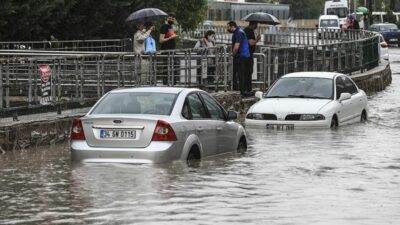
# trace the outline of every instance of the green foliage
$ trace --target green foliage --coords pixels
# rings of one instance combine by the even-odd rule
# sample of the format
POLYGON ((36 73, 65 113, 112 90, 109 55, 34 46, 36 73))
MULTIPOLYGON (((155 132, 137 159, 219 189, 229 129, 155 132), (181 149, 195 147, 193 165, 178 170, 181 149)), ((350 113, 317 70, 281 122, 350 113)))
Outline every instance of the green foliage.
MULTIPOLYGON (((124 21, 132 12, 145 8, 153 7, 158 8, 168 13, 171 12, 175 13, 179 24, 183 30, 187 30, 194 29, 201 21, 205 19, 207 8, 207 0, 171 0, 167 1, 151 0, 45 0, 0 0, 0 41, 19 41, 40 40, 49 39, 50 35, 53 35, 60 40, 83 39, 95 39, 132 37, 135 25, 124 21)), ((157 24, 161 25, 162 21, 157 24)))
POLYGON ((302 1, 296 0, 281 0, 280 3, 283 4, 288 4, 290 5, 290 9, 291 17, 294 19, 315 19, 319 18, 319 15, 323 14, 324 6, 324 1, 318 0, 300 0, 302 1))

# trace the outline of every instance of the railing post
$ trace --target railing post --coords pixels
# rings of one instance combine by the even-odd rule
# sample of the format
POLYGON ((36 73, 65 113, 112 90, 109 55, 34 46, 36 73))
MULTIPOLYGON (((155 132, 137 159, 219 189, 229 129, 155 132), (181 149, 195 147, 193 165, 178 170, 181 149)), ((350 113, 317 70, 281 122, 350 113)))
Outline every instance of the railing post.
POLYGON ((4 101, 3 96, 4 98, 3 93, 4 89, 3 84, 3 64, 0 60, 0 109, 3 109, 3 99, 4 101))
POLYGON ((55 81, 59 81, 57 79, 57 69, 56 64, 54 59, 52 62, 52 64, 54 69, 53 69, 51 81, 51 92, 50 90, 51 101, 53 102, 55 101, 56 91, 55 81))
POLYGON ((101 76, 102 82, 101 95, 104 95, 105 93, 105 64, 104 66, 105 60, 105 55, 102 55, 101 68, 101 76))
POLYGON ((61 87, 62 89, 61 82, 62 82, 61 79, 61 66, 62 68, 61 61, 62 60, 61 57, 58 61, 57 79, 57 93, 58 99, 56 100, 60 101, 61 99, 61 94, 62 96, 61 91, 62 93, 61 87))
POLYGON ((77 101, 79 98, 79 70, 78 65, 79 67, 78 58, 76 58, 75 61, 75 100, 77 101))
POLYGON ((313 71, 316 71, 317 69, 317 48, 315 45, 313 48, 313 71))
POLYGON ((337 67, 337 71, 340 72, 341 72, 342 62, 341 64, 342 58, 341 60, 342 55, 341 57, 342 53, 341 55, 342 49, 342 44, 338 43, 340 44, 337 44, 337 52, 338 54, 337 59, 338 57, 337 62, 338 60, 337 67))
POLYGON ((306 47, 308 46, 304 47, 304 57, 303 70, 306 71, 308 70, 308 57, 307 59, 308 55, 308 47, 306 47))
MULTIPOLYGON (((226 93, 227 89, 227 84, 228 68, 227 55, 227 51, 226 46, 223 47, 224 61, 224 90, 226 93)), ((229 73, 233 76, 232 72, 232 68, 231 70, 231 73, 229 73)))
POLYGON ((100 78, 101 80, 100 71, 100 65, 99 56, 96 56, 96 67, 97 83, 96 81, 97 87, 97 97, 99 98, 101 97, 100 88, 100 78))
POLYGON ((118 56, 117 61, 117 72, 116 70, 117 76, 117 87, 119 88, 121 85, 121 75, 120 71, 121 73, 120 68, 120 56, 118 56))
MULTIPOLYGON (((272 70, 271 65, 272 65, 271 61, 272 57, 271 56, 272 52, 271 51, 271 47, 268 47, 267 65, 268 69, 267 68, 268 78, 268 88, 270 87, 271 83, 271 68, 272 70)), ((264 91, 266 90, 265 88, 264 91)))
POLYGON ((10 106, 10 62, 11 61, 7 60, 6 71, 6 108, 9 108, 10 106))
POLYGON ((83 57, 81 58, 80 69, 80 102, 83 102, 84 98, 84 92, 83 94, 84 86, 84 82, 85 84, 84 79, 84 62, 85 58, 83 57))
POLYGON ((37 60, 34 61, 33 70, 34 71, 33 74, 33 102, 36 103, 38 102, 38 79, 39 81, 41 80, 40 77, 41 77, 39 73, 38 64, 37 60))
POLYGON ((32 102, 32 83, 33 67, 32 60, 29 60, 29 68, 28 77, 29 75, 28 80, 28 106, 31 106, 32 102))

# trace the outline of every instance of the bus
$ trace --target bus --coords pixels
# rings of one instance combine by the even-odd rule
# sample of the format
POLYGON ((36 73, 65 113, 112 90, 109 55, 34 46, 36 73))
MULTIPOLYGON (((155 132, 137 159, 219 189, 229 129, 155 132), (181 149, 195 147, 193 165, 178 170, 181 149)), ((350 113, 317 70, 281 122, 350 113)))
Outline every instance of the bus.
POLYGON ((334 15, 338 16, 339 20, 341 26, 345 24, 346 18, 349 13, 348 2, 347 0, 328 0, 330 1, 325 1, 324 15, 334 15))

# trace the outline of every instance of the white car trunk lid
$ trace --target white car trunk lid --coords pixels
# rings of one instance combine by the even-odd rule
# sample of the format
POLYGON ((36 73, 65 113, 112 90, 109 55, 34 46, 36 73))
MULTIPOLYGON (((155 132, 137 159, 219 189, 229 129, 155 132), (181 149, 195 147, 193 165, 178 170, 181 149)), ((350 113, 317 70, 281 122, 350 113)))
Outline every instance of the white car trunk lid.
POLYGON ((113 117, 111 118, 103 117, 97 118, 83 118, 82 123, 86 140, 89 146, 98 147, 131 148, 129 147, 140 148, 144 148, 150 144, 158 119, 154 118, 135 118, 113 117))

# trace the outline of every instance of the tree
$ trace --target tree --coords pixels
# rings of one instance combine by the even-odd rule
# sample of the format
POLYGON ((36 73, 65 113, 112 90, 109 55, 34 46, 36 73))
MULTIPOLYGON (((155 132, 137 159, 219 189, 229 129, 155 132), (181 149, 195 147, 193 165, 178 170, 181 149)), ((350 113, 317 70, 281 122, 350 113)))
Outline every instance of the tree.
POLYGON ((50 35, 56 36, 59 40, 86 39, 121 38, 132 34, 132 28, 134 24, 125 22, 125 19, 133 12, 143 8, 156 7, 167 12, 172 12, 176 14, 179 23, 184 30, 194 29, 201 21, 205 19, 207 8, 207 0, 171 0, 167 1, 151 0, 84 0, 6 0, 2 0, 0 6, 0 40, 5 41, 25 41, 49 39, 50 35))

